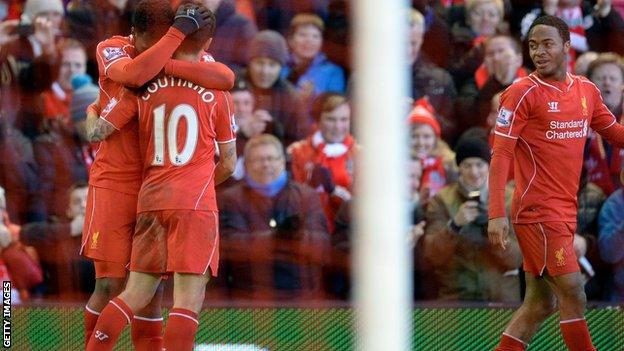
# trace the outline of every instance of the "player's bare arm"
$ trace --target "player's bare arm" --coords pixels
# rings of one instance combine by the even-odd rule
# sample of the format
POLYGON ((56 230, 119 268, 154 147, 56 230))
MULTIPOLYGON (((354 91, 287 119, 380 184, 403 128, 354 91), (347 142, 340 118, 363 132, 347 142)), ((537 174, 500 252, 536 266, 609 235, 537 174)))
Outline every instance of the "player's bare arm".
POLYGON ((165 67, 165 73, 169 75, 187 80, 202 87, 210 89, 229 90, 233 87, 234 83, 235 74, 230 68, 223 64, 218 62, 195 62, 171 59, 165 67))
MULTIPOLYGON (((190 3, 179 6, 173 22, 170 28, 160 40, 134 58, 127 56, 118 59, 114 56, 125 54, 124 49, 119 47, 106 47, 101 42, 98 51, 102 53, 102 60, 104 64, 108 61, 117 60, 106 68, 106 75, 114 81, 129 87, 139 88, 155 77, 164 67, 185 37, 208 24, 210 20, 209 12, 196 5, 190 3)), ((135 25, 135 47, 137 38, 142 37, 145 32, 138 32, 135 25)))
POLYGON ((103 141, 115 131, 115 127, 109 122, 105 120, 94 114, 89 113, 87 116, 87 121, 86 125, 87 137, 88 141, 92 143, 99 142, 103 141))
POLYGON ((236 164, 237 160, 236 147, 236 141, 232 141, 225 143, 218 143, 219 153, 220 157, 215 169, 215 186, 223 182, 229 178, 233 174, 236 164))
POLYGON ((488 237, 491 245, 496 246, 500 246, 504 251, 509 241, 509 220, 505 217, 501 217, 497 218, 489 219, 488 226, 488 237))

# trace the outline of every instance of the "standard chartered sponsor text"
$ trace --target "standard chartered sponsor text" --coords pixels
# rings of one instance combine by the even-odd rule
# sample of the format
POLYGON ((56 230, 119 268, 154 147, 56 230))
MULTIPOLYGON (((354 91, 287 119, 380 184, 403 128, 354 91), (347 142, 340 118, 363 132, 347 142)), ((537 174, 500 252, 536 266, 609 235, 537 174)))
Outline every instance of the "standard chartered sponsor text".
POLYGON ((546 130, 546 138, 550 140, 557 139, 557 140, 566 139, 583 138, 587 136, 588 124, 587 119, 578 119, 580 120, 560 121, 550 121, 549 124, 550 130, 546 130))

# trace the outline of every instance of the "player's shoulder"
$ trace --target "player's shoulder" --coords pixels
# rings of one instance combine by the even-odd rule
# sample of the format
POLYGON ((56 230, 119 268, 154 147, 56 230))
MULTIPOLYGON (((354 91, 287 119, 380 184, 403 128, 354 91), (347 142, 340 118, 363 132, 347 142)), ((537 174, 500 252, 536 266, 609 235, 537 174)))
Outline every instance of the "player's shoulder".
POLYGON ((504 90, 502 94, 501 99, 519 101, 528 96, 530 92, 538 89, 538 85, 530 76, 526 76, 516 80, 509 87, 504 90))
POLYGON ((100 55, 105 62, 109 62, 128 54, 128 48, 132 48, 133 46, 132 40, 130 36, 113 36, 98 43, 97 48, 97 54, 100 55))
POLYGON ((106 39, 98 43, 97 47, 98 49, 107 47, 116 46, 118 47, 133 46, 132 40, 131 36, 121 36, 117 35, 106 39))
POLYGON ((233 100, 230 92, 229 91, 213 89, 209 90, 215 95, 215 100, 218 104, 223 105, 232 109, 234 108, 233 104, 233 100))
POLYGON ((589 89, 593 91, 599 91, 598 87, 590 80, 586 77, 585 76, 569 74, 569 77, 574 80, 574 84, 575 83, 581 84, 582 88, 589 89))
POLYGON ((527 76, 523 77, 522 77, 515 80, 505 91, 506 92, 521 92, 523 93, 530 89, 532 89, 538 86, 537 82, 534 81, 530 75, 527 76))

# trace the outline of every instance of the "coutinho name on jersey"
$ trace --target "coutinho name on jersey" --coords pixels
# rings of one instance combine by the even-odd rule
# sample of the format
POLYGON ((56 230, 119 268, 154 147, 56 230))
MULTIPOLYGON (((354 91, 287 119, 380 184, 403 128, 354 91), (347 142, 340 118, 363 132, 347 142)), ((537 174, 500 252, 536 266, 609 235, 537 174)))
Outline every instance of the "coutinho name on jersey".
POLYGON ((152 94, 156 93, 159 89, 163 88, 174 87, 187 87, 196 91, 198 95, 200 95, 202 99, 206 104, 213 101, 215 97, 213 93, 205 88, 180 78, 170 77, 164 77, 150 83, 146 91, 141 98, 145 101, 149 100, 152 94))
POLYGON ((562 121, 550 121, 549 124, 550 129, 546 133, 546 138, 550 140, 561 139, 570 139, 583 138, 587 137, 588 127, 588 119, 578 119, 580 120, 562 121))

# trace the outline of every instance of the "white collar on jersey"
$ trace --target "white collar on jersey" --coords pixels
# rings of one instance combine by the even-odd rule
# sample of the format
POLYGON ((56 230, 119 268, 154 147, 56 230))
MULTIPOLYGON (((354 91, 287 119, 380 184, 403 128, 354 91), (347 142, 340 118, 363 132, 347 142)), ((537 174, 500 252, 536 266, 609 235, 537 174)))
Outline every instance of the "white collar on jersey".
MULTIPOLYGON (((535 80, 539 83, 546 86, 550 87, 562 93, 564 92, 560 90, 560 89, 542 80, 534 73, 532 73, 529 77, 535 80)), ((569 91, 572 86, 574 82, 574 78, 569 74, 571 73, 566 72, 566 78, 570 80, 570 81, 567 87, 566 92, 569 91)))

